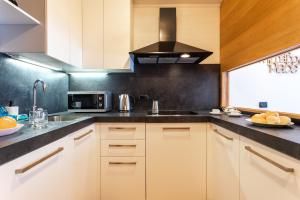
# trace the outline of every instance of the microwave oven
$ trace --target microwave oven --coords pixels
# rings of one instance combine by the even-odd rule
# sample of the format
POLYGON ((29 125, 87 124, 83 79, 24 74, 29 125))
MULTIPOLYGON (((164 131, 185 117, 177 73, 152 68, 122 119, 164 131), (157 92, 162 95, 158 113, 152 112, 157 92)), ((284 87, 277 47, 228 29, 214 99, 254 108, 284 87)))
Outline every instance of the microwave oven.
POLYGON ((72 91, 68 92, 68 111, 71 112, 108 112, 112 110, 112 93, 108 91, 72 91))

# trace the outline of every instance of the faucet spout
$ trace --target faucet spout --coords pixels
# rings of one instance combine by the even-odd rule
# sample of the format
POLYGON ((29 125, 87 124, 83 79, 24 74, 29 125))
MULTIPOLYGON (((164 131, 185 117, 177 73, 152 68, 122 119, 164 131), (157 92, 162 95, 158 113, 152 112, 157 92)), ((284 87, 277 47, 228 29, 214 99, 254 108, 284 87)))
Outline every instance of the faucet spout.
POLYGON ((39 83, 43 84, 42 85, 43 91, 45 94, 47 86, 45 82, 42 80, 38 80, 40 79, 36 80, 34 83, 33 90, 33 111, 36 111, 37 107, 37 97, 36 99, 37 95, 37 88, 39 83))

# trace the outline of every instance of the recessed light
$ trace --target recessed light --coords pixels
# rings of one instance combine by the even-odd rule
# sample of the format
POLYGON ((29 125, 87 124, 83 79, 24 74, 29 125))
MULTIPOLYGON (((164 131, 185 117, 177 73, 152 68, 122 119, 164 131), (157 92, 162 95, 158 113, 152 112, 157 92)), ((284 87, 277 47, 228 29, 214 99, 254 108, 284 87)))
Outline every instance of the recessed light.
POLYGON ((190 54, 186 53, 183 54, 182 53, 180 57, 183 58, 190 58, 192 56, 190 54))

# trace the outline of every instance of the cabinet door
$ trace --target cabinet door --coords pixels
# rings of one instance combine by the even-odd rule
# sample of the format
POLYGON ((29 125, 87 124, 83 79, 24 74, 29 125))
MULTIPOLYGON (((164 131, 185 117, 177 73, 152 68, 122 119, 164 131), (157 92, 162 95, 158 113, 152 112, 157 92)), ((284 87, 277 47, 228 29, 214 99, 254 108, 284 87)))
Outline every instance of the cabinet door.
POLYGON ((129 53, 131 49, 131 8, 132 4, 131 0, 104 0, 104 61, 104 67, 110 69, 120 69, 129 68, 129 53))
POLYGON ((66 160, 66 150, 64 144, 66 143, 66 139, 64 138, 32 152, 3 165, 0 168, 0 175, 1 179, 0 184, 0 199, 7 200, 22 200, 20 199, 29 200, 64 200, 68 199, 68 194, 65 190, 70 183, 68 179, 68 175, 69 169, 66 160), (23 172, 21 170, 28 166, 30 166, 28 170, 23 172), (19 170, 17 174, 15 170, 19 170))
POLYGON ((48 55, 64 62, 69 63, 70 57, 69 58, 70 52, 70 26, 69 22, 70 17, 69 2, 68 0, 46 0, 46 21, 47 25, 46 32, 47 37, 46 38, 46 51, 48 55))
POLYGON ((146 124, 146 172, 147 200, 158 200, 165 199, 180 200, 184 199, 195 200, 206 200, 206 124, 193 124, 177 123, 175 124, 146 124))
POLYGON ((112 157, 144 157, 145 155, 145 140, 102 140, 101 143, 101 156, 112 157))
POLYGON ((267 147, 252 141, 241 136, 240 147, 240 200, 250 200, 254 199, 261 200, 300 200, 300 161, 289 157, 267 147))
POLYGON ((82 35, 83 31, 82 26, 82 0, 72 0, 72 2, 68 4, 70 14, 69 15, 69 24, 70 30, 69 28, 70 34, 70 51, 69 62, 71 65, 78 66, 78 67, 82 66, 82 56, 83 58, 82 51, 82 35))
POLYGON ((103 0, 82 0, 83 28, 83 67, 88 68, 102 68, 103 66, 103 16, 104 12, 103 7, 103 0))
POLYGON ((71 172, 71 190, 72 190, 70 199, 75 200, 82 200, 86 199, 93 200, 100 200, 100 134, 95 130, 95 126, 92 125, 74 133, 68 136, 69 157, 70 160, 68 165, 71 172))
POLYGON ((145 200, 145 157, 101 157, 101 200, 145 200))
POLYGON ((104 140, 144 140, 145 138, 145 123, 104 123, 102 124, 101 125, 101 139, 104 140))
POLYGON ((207 140, 207 200, 239 200, 239 136, 227 130, 222 128, 215 125, 210 124, 208 125, 207 140))

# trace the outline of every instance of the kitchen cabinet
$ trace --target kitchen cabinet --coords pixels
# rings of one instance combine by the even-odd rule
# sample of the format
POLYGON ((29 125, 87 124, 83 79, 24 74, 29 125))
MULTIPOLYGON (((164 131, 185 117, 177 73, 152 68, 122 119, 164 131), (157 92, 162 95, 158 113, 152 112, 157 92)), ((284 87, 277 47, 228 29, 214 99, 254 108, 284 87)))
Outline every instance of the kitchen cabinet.
POLYGON ((169 199, 176 200, 188 199, 191 200, 206 200, 206 123, 201 123, 197 124, 193 123, 163 123, 157 124, 146 124, 146 180, 147 200, 169 199))
POLYGON ((125 69, 130 67, 130 60, 129 53, 131 49, 131 14, 132 0, 104 0, 104 68, 111 69, 125 69))
POLYGON ((129 53, 131 49, 131 14, 132 0, 83 0, 83 66, 86 68, 125 69, 130 69, 129 53))
POLYGON ((92 125, 77 131, 67 136, 41 148, 0 166, 0 191, 1 195, 0 199, 11 200, 41 200, 84 200, 82 199, 96 200, 100 200, 100 135, 98 129, 95 129, 95 125, 92 125))
POLYGON ((68 140, 64 138, 59 140, 14 160, 1 166, 0 167, 0 178, 1 176, 0 187, 1 199, 6 200, 18 200, 22 199, 39 200, 41 199, 46 200, 63 200, 68 199, 68 194, 63 188, 67 189, 69 184, 68 173, 69 172, 67 158, 67 151, 64 145, 68 140), (35 163, 40 162, 42 163, 35 163))
POLYGON ((29 14, 8 0, 0 0, 0 24, 33 24, 40 24, 40 22, 29 14))
POLYGON ((103 67, 103 48, 104 34, 103 27, 104 21, 103 12, 104 14, 103 0, 82 0, 82 22, 83 30, 82 34, 83 56, 83 68, 93 68, 95 69, 103 67))
POLYGON ((141 200, 145 199, 146 192, 145 181, 145 123, 103 123, 101 126, 101 200, 141 200))
MULTIPOLYGON (((67 0, 33 0, 29 1, 23 1, 19 2, 20 6, 38 20, 40 21, 40 25, 1 25, 0 32, 0 52, 7 52, 13 55, 21 56, 32 60, 41 62, 45 61, 45 55, 49 56, 57 60, 73 65, 82 66, 82 9, 81 0, 75 0, 71 3, 67 0)), ((47 57, 45 64, 51 64, 46 62, 49 58, 49 57, 47 57)))
POLYGON ((239 135, 213 124, 208 124, 207 133, 207 200, 239 200, 239 135))
POLYGON ((70 172, 69 175, 70 184, 69 185, 71 197, 68 199, 77 200, 81 200, 85 199, 94 200, 100 200, 100 135, 98 130, 98 126, 93 125, 87 127, 67 136, 68 140, 68 167, 70 172))
POLYGON ((255 199, 290 200, 300 200, 300 161, 294 159, 272 149, 245 138, 241 136, 240 141, 240 199, 243 200, 255 199))
POLYGON ((101 157, 101 200, 141 200, 145 199, 145 157, 101 157))

